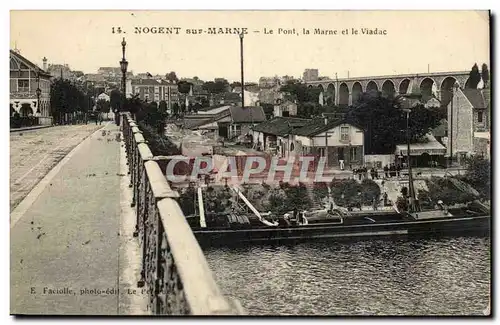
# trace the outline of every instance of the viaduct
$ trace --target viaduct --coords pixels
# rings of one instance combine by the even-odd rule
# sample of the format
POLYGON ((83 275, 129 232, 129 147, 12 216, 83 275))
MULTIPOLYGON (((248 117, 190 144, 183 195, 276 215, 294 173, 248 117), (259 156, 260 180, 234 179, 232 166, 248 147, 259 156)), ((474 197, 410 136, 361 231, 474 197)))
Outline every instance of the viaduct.
POLYGON ((434 97, 441 101, 442 105, 447 106, 451 99, 453 86, 456 82, 461 89, 468 88, 469 75, 469 71, 460 71, 456 72, 442 72, 378 76, 330 79, 313 81, 304 81, 310 87, 320 87, 323 93, 324 104, 344 106, 351 105, 356 102, 363 92, 379 91, 385 96, 395 96, 399 94, 420 93, 424 102, 434 97))

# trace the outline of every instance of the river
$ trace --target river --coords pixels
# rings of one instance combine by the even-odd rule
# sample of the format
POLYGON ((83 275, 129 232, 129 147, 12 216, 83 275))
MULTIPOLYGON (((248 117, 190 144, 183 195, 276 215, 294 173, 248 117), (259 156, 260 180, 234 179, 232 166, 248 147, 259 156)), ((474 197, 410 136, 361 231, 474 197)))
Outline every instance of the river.
POLYGON ((329 242, 313 242, 287 246, 266 245, 241 248, 213 248, 204 250, 217 282, 226 296, 237 298, 250 315, 483 315, 483 310, 488 306, 490 291, 490 238, 459 237, 453 238, 406 240, 376 240, 347 243, 329 242))

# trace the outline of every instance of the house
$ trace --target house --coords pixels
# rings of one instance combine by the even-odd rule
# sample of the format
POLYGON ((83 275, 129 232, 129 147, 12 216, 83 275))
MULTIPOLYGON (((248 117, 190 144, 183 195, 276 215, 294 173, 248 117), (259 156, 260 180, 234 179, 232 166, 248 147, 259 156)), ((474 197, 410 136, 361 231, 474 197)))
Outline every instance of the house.
POLYGON ((453 157, 460 164, 465 163, 465 157, 476 154, 482 155, 486 157, 490 157, 490 108, 491 102, 489 89, 469 89, 458 89, 448 107, 448 115, 447 136, 444 140, 447 145, 447 155, 453 157))
POLYGON ((364 165, 364 130, 359 126, 344 119, 335 120, 331 120, 325 117, 312 120, 311 122, 304 126, 291 131, 293 137, 288 148, 288 155, 310 155, 320 157, 326 157, 328 167, 341 167, 341 161, 343 161, 345 167, 354 167, 364 165))
POLYGON ((239 136, 243 134, 248 134, 252 127, 267 120, 262 107, 258 106, 247 106, 243 108, 239 106, 229 106, 229 115, 225 121, 220 120, 218 121, 219 135, 229 139, 232 139, 239 136))
POLYGON ((186 129, 197 130, 218 130, 218 122, 224 123, 230 121, 229 114, 230 116, 229 110, 230 106, 224 105, 219 107, 220 106, 199 109, 197 113, 184 116, 183 121, 181 126, 186 129))
MULTIPOLYGON (((52 124, 52 118, 50 115, 50 91, 51 75, 44 69, 40 69, 39 67, 23 56, 18 51, 10 50, 10 111, 11 116, 16 112, 23 116, 27 116, 31 115, 38 116, 40 124, 52 124), (40 88, 40 97, 37 96, 37 89, 40 88)), ((43 62, 45 68, 47 61, 45 58, 43 62)))
POLYGON ((311 120, 307 119, 291 117, 274 117, 273 119, 266 121, 255 126, 252 131, 252 139, 254 147, 260 150, 279 155, 281 157, 286 157, 289 152, 287 149, 292 140, 290 138, 290 132, 295 129, 300 128, 311 122, 311 120))

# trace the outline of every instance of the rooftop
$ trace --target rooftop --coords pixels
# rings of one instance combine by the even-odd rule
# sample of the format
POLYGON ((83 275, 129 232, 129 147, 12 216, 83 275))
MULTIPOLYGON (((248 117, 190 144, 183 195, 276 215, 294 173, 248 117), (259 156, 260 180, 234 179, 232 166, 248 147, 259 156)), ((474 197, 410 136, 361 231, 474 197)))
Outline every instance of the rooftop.
POLYGON ((342 124, 348 124, 356 127, 362 129, 361 127, 345 119, 328 120, 326 124, 324 118, 318 118, 311 120, 311 122, 300 128, 292 130, 290 133, 292 134, 304 136, 311 137, 329 130, 334 128, 342 124))
POLYGON ((254 127, 254 130, 259 132, 281 136, 284 136, 290 133, 291 129, 300 128, 306 125, 312 121, 309 119, 290 117, 276 117, 272 119, 259 124, 254 127))
MULTIPOLYGON (((479 89, 470 89, 466 88, 462 90, 462 91, 474 108, 487 108, 489 104, 487 99, 486 99, 484 95, 485 95, 483 91, 479 89)), ((487 95, 489 99, 489 91, 487 91, 487 95)))
POLYGON ((230 106, 229 109, 232 121, 235 123, 246 123, 257 122, 257 123, 261 122, 266 121, 266 117, 263 108, 259 106, 246 106, 243 108, 240 106, 230 106))

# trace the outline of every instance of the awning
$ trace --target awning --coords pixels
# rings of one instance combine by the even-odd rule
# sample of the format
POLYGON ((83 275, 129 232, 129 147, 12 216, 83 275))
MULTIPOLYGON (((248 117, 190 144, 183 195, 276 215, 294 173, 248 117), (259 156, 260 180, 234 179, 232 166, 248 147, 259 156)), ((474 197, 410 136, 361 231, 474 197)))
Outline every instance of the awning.
MULTIPOLYGON (((446 155, 446 148, 431 135, 429 134, 425 136, 428 142, 416 143, 410 144, 410 156, 419 156, 423 154, 434 155, 446 155)), ((397 144, 395 154, 401 156, 407 156, 407 144, 397 144)))

